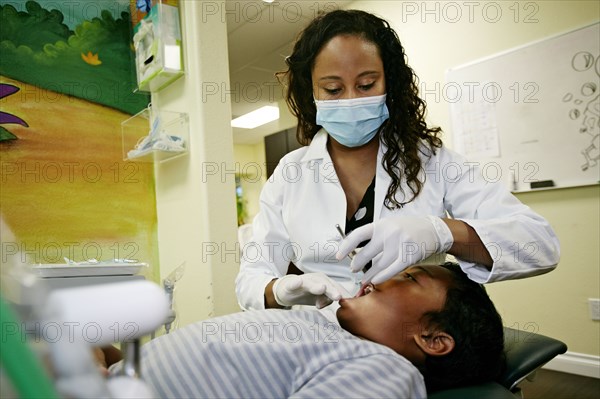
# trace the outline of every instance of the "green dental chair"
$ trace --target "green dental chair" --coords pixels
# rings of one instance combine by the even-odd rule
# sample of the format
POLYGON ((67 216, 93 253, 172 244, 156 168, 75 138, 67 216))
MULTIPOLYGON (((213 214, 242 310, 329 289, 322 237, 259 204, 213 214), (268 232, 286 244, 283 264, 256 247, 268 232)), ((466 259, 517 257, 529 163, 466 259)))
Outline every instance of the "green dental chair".
POLYGON ((558 340, 540 334, 504 327, 505 336, 506 370, 497 381, 478 385, 440 391, 430 394, 429 399, 514 399, 523 397, 519 384, 526 379, 532 379, 538 369, 558 355, 566 352, 567 348, 566 344, 558 340))

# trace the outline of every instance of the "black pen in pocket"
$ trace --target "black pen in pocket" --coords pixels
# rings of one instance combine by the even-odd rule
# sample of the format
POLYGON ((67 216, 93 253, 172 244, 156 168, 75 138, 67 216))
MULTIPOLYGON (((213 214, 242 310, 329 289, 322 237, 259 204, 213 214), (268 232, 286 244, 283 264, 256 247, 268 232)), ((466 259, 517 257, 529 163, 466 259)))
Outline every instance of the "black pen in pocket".
MULTIPOLYGON (((344 232, 341 228, 339 224, 336 224, 335 226, 343 240, 344 238, 345 240, 346 236, 344 232)), ((348 256, 351 260, 356 255, 356 251, 354 250, 352 250, 348 255, 348 256)))

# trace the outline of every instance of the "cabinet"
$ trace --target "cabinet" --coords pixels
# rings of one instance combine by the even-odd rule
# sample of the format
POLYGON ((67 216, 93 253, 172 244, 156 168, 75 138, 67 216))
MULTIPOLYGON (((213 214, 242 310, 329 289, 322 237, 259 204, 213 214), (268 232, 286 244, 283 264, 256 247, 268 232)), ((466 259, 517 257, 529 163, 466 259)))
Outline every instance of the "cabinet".
POLYGON ((266 167, 267 177, 270 177, 281 158, 286 154, 302 146, 296 139, 296 127, 265 136, 264 140, 266 157, 266 167))

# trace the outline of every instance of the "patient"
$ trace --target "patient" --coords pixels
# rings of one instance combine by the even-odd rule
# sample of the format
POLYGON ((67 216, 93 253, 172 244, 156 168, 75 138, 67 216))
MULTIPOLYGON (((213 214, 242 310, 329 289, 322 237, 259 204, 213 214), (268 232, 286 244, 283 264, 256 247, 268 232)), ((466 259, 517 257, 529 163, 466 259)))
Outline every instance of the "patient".
MULTIPOLYGON (((142 377, 162 397, 250 397, 254 398, 281 397, 307 398, 324 397, 427 397, 427 392, 493 380, 503 369, 503 331, 501 319, 484 289, 467 278, 457 265, 447 263, 440 266, 414 266, 382 284, 365 287, 356 298, 341 299, 337 315, 340 325, 330 322, 317 311, 286 311, 274 309, 233 314, 200 322, 155 339, 143 346, 142 377)), ((119 372, 119 363, 110 369, 112 374, 119 372)))

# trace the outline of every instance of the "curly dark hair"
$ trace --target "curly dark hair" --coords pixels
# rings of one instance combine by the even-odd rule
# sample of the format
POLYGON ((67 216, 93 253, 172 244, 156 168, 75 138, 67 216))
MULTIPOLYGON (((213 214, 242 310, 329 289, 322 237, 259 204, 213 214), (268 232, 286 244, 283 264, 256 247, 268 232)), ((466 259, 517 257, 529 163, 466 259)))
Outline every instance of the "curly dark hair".
POLYGON ((426 385, 429 392, 456 387, 482 383, 494 380, 505 370, 504 333, 502 320, 495 307, 482 285, 470 280, 457 264, 449 262, 441 265, 452 272, 453 279, 447 292, 444 308, 437 312, 430 312, 424 315, 424 320, 430 325, 451 335, 455 342, 455 348, 446 356, 427 356, 425 364, 420 370, 424 376, 426 385))
POLYGON ((276 75, 287 88, 286 99, 290 111, 298 118, 297 139, 301 144, 308 145, 320 128, 316 123, 316 107, 313 101, 313 88, 311 74, 317 56, 322 48, 333 38, 340 35, 355 35, 376 45, 383 62, 387 95, 387 101, 390 117, 380 128, 380 136, 387 149, 382 161, 383 167, 393 180, 386 195, 385 206, 389 209, 399 208, 410 202, 420 194, 424 181, 420 180, 419 175, 423 168, 419 153, 429 157, 443 144, 438 136, 442 130, 438 127, 428 127, 425 121, 425 103, 418 95, 418 79, 406 62, 406 55, 397 35, 388 22, 376 16, 360 10, 335 10, 317 16, 300 34, 295 43, 292 54, 286 59, 288 69, 276 75), (413 195, 407 198, 401 185, 403 176, 413 195), (395 196, 399 190, 403 195, 399 201, 395 196), (426 144, 425 149, 420 143, 426 144))

